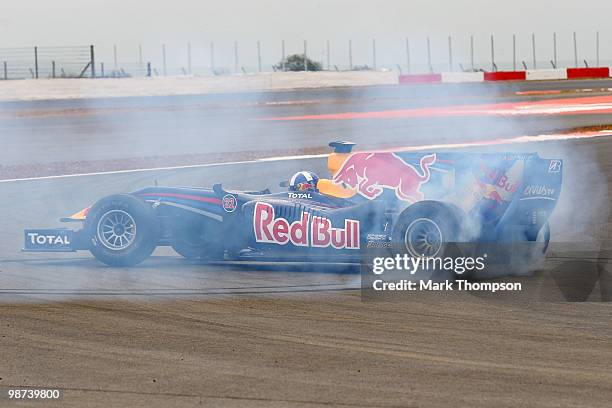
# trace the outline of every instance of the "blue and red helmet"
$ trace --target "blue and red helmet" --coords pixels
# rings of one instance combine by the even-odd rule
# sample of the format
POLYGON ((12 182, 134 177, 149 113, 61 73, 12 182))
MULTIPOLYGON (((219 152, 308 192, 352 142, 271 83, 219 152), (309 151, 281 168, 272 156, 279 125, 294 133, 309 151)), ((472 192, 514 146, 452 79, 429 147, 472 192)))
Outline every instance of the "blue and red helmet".
POLYGON ((289 190, 298 192, 303 191, 317 191, 317 185, 319 178, 315 173, 308 171, 301 171, 294 174, 290 180, 289 186, 289 190))

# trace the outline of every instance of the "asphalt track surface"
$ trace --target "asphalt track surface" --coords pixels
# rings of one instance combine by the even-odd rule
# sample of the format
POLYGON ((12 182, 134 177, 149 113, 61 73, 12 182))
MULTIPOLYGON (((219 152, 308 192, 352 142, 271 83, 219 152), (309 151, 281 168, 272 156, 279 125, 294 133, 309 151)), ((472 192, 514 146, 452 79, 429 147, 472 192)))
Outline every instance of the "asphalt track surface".
MULTIPOLYGON (((565 189, 553 222, 553 246, 543 269, 534 276, 510 278, 525 284, 522 293, 420 292, 400 301, 361 302, 358 273, 344 266, 209 264, 183 260, 168 249, 158 250, 151 259, 134 268, 116 269, 103 266, 87 254, 27 254, 19 252, 24 227, 55 227, 57 218, 74 212, 109 193, 132 190, 157 182, 161 185, 208 185, 215 180, 235 189, 268 187, 304 168, 324 173, 323 159, 295 160, 0 183, 0 208, 4 216, 0 262, 0 388, 21 387, 61 388, 65 397, 56 406, 294 406, 298 407, 333 406, 608 406, 612 397, 612 310, 606 300, 611 279, 593 265, 597 262, 607 265, 611 230, 607 194, 612 176, 612 138, 502 146, 502 150, 534 150, 546 157, 563 157, 566 161, 565 189), (555 274, 564 264, 576 273, 564 287, 555 274), (581 253, 576 242, 590 248, 581 253)), ((372 146, 401 142, 406 145, 441 141, 459 142, 546 132, 589 124, 612 123, 612 115, 572 115, 560 117, 508 118, 402 119, 395 122, 322 121, 282 123, 251 120, 272 116, 451 105, 468 97, 486 103, 547 99, 549 95, 516 96, 516 90, 469 87, 428 87, 380 88, 365 90, 306 91, 242 96, 231 95, 160 99, 11 104, 1 107, 2 163, 23 165, 22 170, 46 162, 96 161, 100 171, 113 170, 121 161, 153 154, 169 160, 187 154, 264 152, 309 149, 323 151, 329 139, 353 139, 372 146), (265 105, 260 102, 305 101, 310 103, 265 105)), ((569 86, 565 82, 528 85, 543 90, 569 86)), ((609 82, 586 83, 581 88, 605 88, 609 82)), ((1 406, 31 406, 0 399, 1 406)))
POLYGON ((45 102, 0 103, 0 135, 11 135, 11 139, 3 138, 0 161, 4 166, 34 163, 43 164, 62 162, 100 162, 101 167, 123 166, 136 158, 164 156, 164 160, 186 161, 193 155, 232 157, 239 153, 259 156, 275 151, 298 153, 324 147, 330 140, 347 139, 357 142, 363 147, 378 147, 382 144, 401 145, 428 142, 450 142, 514 136, 527 133, 536 134, 552 130, 607 123, 606 115, 585 111, 570 115, 503 116, 487 117, 462 116, 397 118, 393 120, 370 119, 334 121, 265 121, 261 119, 276 117, 423 108, 516 102, 530 103, 539 100, 591 96, 612 86, 612 80, 503 84, 492 83, 459 85, 390 86, 258 93, 140 98, 95 99, 45 102), (567 90, 568 86, 592 91, 578 93, 567 90), (566 92, 562 94, 548 94, 551 90, 566 92), (526 95, 516 93, 537 92, 526 95))

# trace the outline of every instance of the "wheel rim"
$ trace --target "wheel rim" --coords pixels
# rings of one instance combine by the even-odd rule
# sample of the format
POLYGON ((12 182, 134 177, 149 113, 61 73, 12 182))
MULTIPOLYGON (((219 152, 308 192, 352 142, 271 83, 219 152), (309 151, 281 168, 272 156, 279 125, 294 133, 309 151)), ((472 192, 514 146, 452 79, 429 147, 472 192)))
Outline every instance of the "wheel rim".
POLYGON ((136 224, 132 216, 128 213, 122 210, 110 210, 102 215, 97 225, 97 236, 100 243, 105 247, 111 250, 117 251, 126 249, 133 244, 136 236, 136 224))
POLYGON ((427 257, 434 257, 440 252, 443 242, 443 238, 441 230, 437 223, 430 219, 426 218, 420 218, 411 222, 407 228, 405 233, 404 240, 406 248, 413 256, 418 257, 424 256, 427 257))

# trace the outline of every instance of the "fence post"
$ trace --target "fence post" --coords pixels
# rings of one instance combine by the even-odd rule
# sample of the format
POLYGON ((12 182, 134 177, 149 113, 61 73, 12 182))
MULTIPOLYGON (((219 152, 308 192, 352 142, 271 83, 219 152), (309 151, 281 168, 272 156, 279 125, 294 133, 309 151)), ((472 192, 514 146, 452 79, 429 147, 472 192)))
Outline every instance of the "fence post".
POLYGON ((52 78, 55 78, 56 76, 56 65, 55 61, 52 61, 52 78))
POLYGON ((473 71, 475 70, 474 61, 474 36, 472 35, 470 35, 470 54, 471 70, 473 71))
POLYGON ((533 69, 537 69, 536 50, 536 46, 535 33, 532 33, 532 44, 533 62, 533 69))
POLYGON ((34 75, 37 80, 39 77, 38 58, 38 48, 36 45, 34 48, 35 70, 34 75))
POLYGON ((556 33, 553 33, 553 55, 554 67, 557 68, 557 44, 556 33))
POLYGON ((192 73, 192 53, 191 44, 189 41, 187 44, 187 48, 188 70, 188 74, 191 75, 192 73))
POLYGON ((431 37, 427 36, 427 55, 428 67, 430 72, 433 72, 433 68, 431 62, 431 53, 430 42, 430 38, 431 37))
POLYGON ((163 70, 163 75, 166 76, 167 74, 167 68, 166 49, 166 45, 164 44, 162 44, 162 48, 163 70))
POLYGON ((140 43, 138 48, 139 54, 139 69, 142 73, 143 67, 143 53, 142 46, 140 43))
POLYGON ((453 72, 453 63, 452 44, 452 38, 449 34, 448 41, 448 48, 449 66, 449 71, 453 72))
POLYGON ((308 65, 307 48, 307 40, 304 40, 304 71, 307 72, 308 72, 308 65))
POLYGON ((575 65, 576 69, 578 66, 578 59, 577 42, 576 33, 574 30, 573 35, 574 54, 575 65))
POLYGON ((215 73, 215 67, 214 48, 214 42, 211 41, 210 46, 210 59, 211 69, 213 76, 215 73))
POLYGON ((8 80, 8 73, 7 62, 5 61, 3 62, 4 80, 8 80))
POLYGON ((406 52, 406 57, 407 69, 407 73, 410 74, 411 72, 411 66, 410 55, 410 49, 409 40, 407 36, 405 40, 406 52))
POLYGON ((104 64, 102 61, 100 64, 101 74, 102 79, 105 75, 105 69, 104 64))
POLYGON ((490 38, 491 44, 491 55, 492 71, 496 71, 495 59, 494 46, 494 37, 492 34, 490 38))
POLYGON ((600 65, 600 57, 599 53, 600 49, 599 35, 599 31, 596 31, 596 66, 599 67, 600 65))
POLYGON ((147 64, 147 77, 151 77, 152 75, 151 63, 149 61, 147 64))
POLYGON ((281 70, 284 71, 285 71, 285 61, 286 57, 285 50, 285 40, 282 40, 281 43, 281 70))
POLYGON ((353 71, 353 67, 352 50, 352 40, 349 39, 349 70, 353 71))
POLYGON ((237 73, 238 71, 239 62, 238 55, 238 43, 236 40, 234 43, 234 72, 237 73))
POLYGON ((326 49, 327 65, 327 69, 329 72, 330 68, 330 44, 329 40, 326 40, 326 49))
POLYGON ((516 71, 516 34, 513 34, 513 71, 516 71))
POLYGON ((257 48, 258 66, 258 72, 262 72, 261 52, 261 48, 260 41, 257 41, 257 48))
POLYGON ((376 42, 376 41, 374 38, 372 41, 373 60, 373 70, 376 71, 377 67, 376 42))
POLYGON ((115 45, 113 45, 113 68, 116 72, 118 69, 118 65, 117 50, 117 46, 115 45))
POLYGON ((94 45, 90 45, 90 55, 91 73, 91 77, 94 78, 96 77, 95 64, 95 56, 94 45))

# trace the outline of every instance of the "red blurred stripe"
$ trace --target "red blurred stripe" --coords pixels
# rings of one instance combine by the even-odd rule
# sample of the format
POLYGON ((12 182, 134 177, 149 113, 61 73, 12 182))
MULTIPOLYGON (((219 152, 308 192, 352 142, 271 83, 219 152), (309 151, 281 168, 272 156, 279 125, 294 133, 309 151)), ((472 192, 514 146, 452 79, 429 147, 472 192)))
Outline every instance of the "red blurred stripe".
POLYGON ((145 196, 166 197, 170 197, 190 200, 210 203, 217 204, 221 204, 221 200, 217 198, 211 198, 191 195, 172 193, 145 193, 138 195, 145 196))
POLYGON ((498 115, 502 116, 523 115, 568 115, 591 114, 607 114, 612 113, 612 95, 590 97, 553 99, 531 102, 517 102, 490 104, 434 107, 361 112, 350 112, 326 114, 297 116, 263 118, 262 120, 281 121, 314 120, 341 120, 364 119, 383 119, 417 117, 479 116, 491 116, 498 115))

